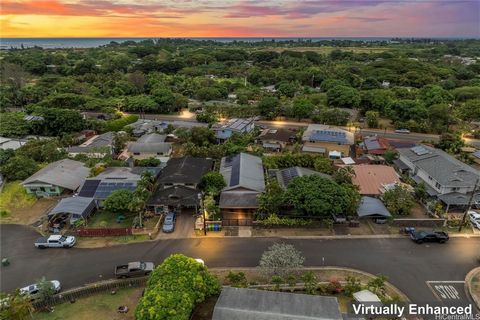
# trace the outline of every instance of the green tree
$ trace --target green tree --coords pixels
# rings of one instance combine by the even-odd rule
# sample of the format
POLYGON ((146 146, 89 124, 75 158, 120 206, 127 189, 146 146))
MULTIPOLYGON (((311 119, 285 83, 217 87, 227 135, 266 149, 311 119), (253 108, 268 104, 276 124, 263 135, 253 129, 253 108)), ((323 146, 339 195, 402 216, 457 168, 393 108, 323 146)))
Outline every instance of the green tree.
POLYGON ((305 98, 299 98, 301 97, 294 99, 293 103, 292 112, 294 116, 295 117, 299 119, 304 118, 308 118, 311 114, 313 111, 315 107, 310 100, 309 100, 305 98))
POLYGON ((468 122, 480 121, 480 99, 473 99, 461 104, 458 108, 457 112, 460 118, 465 121, 468 122))
POLYGON ((446 104, 436 104, 431 106, 428 110, 428 116, 430 121, 431 127, 433 130, 440 133, 446 130, 448 130, 448 126, 452 117, 451 114, 450 107, 446 104))
POLYGON ((366 117, 366 122, 369 128, 378 128, 379 124, 379 112, 371 110, 369 111, 367 111, 365 115, 366 117))
POLYGON ((136 96, 132 96, 126 97, 125 101, 124 110, 128 111, 137 112, 157 112, 159 111, 159 107, 156 101, 150 97, 145 95, 138 95, 136 96))
POLYGON ((124 189, 120 189, 112 192, 105 200, 103 204, 106 210, 110 211, 110 212, 119 214, 120 213, 126 213, 131 212, 131 207, 130 203, 134 202, 134 195, 131 191, 124 189))
POLYGON ((334 172, 333 161, 328 158, 324 157, 317 157, 314 162, 314 167, 316 171, 326 174, 331 174, 334 172))
POLYGON ((286 82, 282 82, 284 83, 280 83, 277 87, 278 92, 283 95, 289 98, 290 98, 294 97, 297 90, 297 88, 295 84, 286 82))
POLYGON ((156 167, 160 165, 161 163, 162 162, 158 159, 153 157, 150 157, 150 158, 138 160, 135 161, 135 165, 141 167, 156 167))
POLYGON ((284 198, 284 190, 280 186, 278 181, 274 178, 268 180, 265 191, 258 196, 258 204, 259 206, 257 210, 257 215, 262 218, 266 217, 269 214, 277 214, 280 212, 280 208, 283 206, 284 198))
POLYGON ((352 200, 349 193, 344 188, 332 180, 319 176, 314 175, 310 176, 297 177, 293 179, 288 186, 285 195, 286 202, 294 207, 297 213, 303 215, 307 215, 329 217, 333 214, 342 214, 352 209, 351 204, 352 200))
POLYGON ((3 150, 5 149, 0 149, 0 167, 6 164, 7 163, 9 159, 15 156, 15 152, 13 149, 9 149, 3 150))
POLYGON ((331 106, 341 108, 357 108, 360 104, 360 98, 359 94, 356 89, 347 86, 343 86, 339 85, 341 86, 336 86, 332 88, 327 91, 327 97, 328 105, 331 106))
POLYGON ((280 106, 280 102, 278 98, 269 96, 266 96, 261 99, 258 105, 258 108, 261 115, 267 118, 274 118, 278 113, 280 106))
POLYGON ((24 180, 35 173, 38 169, 38 165, 33 159, 21 156, 16 156, 9 159, 0 169, 1 173, 5 176, 6 179, 11 181, 18 180, 24 180))
POLYGON ((0 136, 7 137, 22 137, 28 134, 28 127, 26 121, 23 120, 25 114, 21 112, 2 112, 0 115, 0 136))
POLYGON ((397 156, 397 152, 394 150, 390 150, 390 149, 385 151, 383 156, 387 162, 388 163, 392 164, 394 159, 395 160, 397 156))
POLYGON ((397 215, 406 215, 410 214, 411 209, 414 207, 415 203, 414 199, 412 195, 408 190, 401 186, 397 186, 387 191, 382 195, 382 199, 386 207, 392 214, 397 215))
POLYGON ((318 281, 317 277, 313 271, 308 271, 301 276, 301 279, 304 284, 305 292, 307 294, 313 295, 316 294, 318 286, 318 281))
POLYGON ((67 154, 64 150, 60 148, 61 146, 57 139, 45 139, 43 140, 31 140, 16 150, 16 155, 32 159, 40 163, 44 162, 48 163, 60 160, 66 158, 67 154))
POLYGON ((8 319, 23 320, 32 319, 32 314, 34 310, 32 304, 26 296, 20 294, 20 290, 16 290, 15 293, 11 294, 0 293, 0 300, 2 304, 0 311, 0 319, 8 319))
POLYGON ((285 277, 293 271, 302 268, 304 263, 305 259, 301 252, 292 245, 283 243, 276 243, 271 246, 263 253, 259 263, 259 267, 262 272, 267 275, 272 276, 274 275, 278 276, 285 277))
POLYGON ((441 87, 436 85, 427 85, 420 90, 419 96, 423 103, 428 107, 439 104, 447 104, 452 102, 453 98, 451 94, 447 91, 441 87))
POLYGON ((203 302, 207 298, 220 292, 220 286, 216 277, 209 273, 206 267, 193 259, 179 254, 175 254, 165 259, 163 263, 154 270, 150 276, 144 294, 140 299, 135 311, 135 318, 145 320, 184 320, 189 318, 196 304, 203 302))
POLYGON ((199 185, 199 188, 206 193, 216 196, 219 194, 226 185, 223 175, 216 171, 210 171, 203 175, 203 176, 199 185))
POLYGON ((196 145, 197 146, 205 146, 216 142, 215 133, 214 131, 209 128, 205 127, 192 127, 194 128, 190 129, 189 136, 189 141, 196 145))
POLYGON ((339 169, 332 175, 333 181, 341 185, 346 184, 354 185, 353 184, 353 177, 355 176, 355 172, 351 166, 347 166, 339 169))
POLYGON ((172 91, 168 89, 164 88, 158 88, 152 91, 152 96, 155 101, 159 106, 159 112, 162 113, 170 113, 179 109, 176 105, 176 98, 172 91))
POLYGON ((50 300, 53 296, 55 294, 55 290, 52 283, 51 282, 46 280, 43 276, 38 282, 37 284, 38 288, 38 292, 36 296, 40 302, 46 302, 50 300))

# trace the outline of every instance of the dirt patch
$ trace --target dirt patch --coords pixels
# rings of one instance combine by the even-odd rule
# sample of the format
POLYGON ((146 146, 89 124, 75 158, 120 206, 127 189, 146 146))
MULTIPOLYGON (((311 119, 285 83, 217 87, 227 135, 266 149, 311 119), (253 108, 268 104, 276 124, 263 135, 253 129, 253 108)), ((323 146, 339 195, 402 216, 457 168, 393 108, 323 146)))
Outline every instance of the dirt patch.
POLYGON ((148 235, 131 235, 129 236, 107 237, 77 237, 78 241, 75 247, 82 248, 93 248, 108 247, 118 245, 131 243, 148 241, 150 240, 148 235))
POLYGON ((50 209, 58 203, 58 199, 50 198, 43 198, 31 203, 29 203, 24 206, 20 207, 12 208, 9 210, 9 214, 0 218, 0 223, 9 223, 30 225, 41 219, 48 211, 50 209))
POLYGON ((213 313, 215 305, 218 299, 218 296, 212 296, 207 299, 203 302, 197 305, 194 310, 192 314, 191 320, 211 320, 213 316, 213 313))
POLYGON ((293 236, 330 236, 335 234, 332 230, 324 228, 276 228, 274 229, 252 229, 252 237, 272 237, 293 236))

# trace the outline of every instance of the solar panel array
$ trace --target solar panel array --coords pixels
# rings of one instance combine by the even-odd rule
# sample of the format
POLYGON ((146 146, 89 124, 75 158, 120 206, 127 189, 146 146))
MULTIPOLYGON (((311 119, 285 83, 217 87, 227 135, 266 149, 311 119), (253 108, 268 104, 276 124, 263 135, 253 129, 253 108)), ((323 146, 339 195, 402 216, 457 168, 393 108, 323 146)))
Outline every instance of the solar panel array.
POLYGON ((136 183, 134 182, 101 182, 98 186, 96 191, 94 197, 98 199, 105 199, 114 191, 122 189, 133 191, 136 189, 136 183))
POLYGON ((285 185, 288 185, 291 179, 292 179, 298 176, 298 173, 296 167, 290 167, 292 168, 288 168, 281 170, 281 175, 285 185))
POLYGON ((101 180, 86 180, 79 193, 79 196, 84 197, 93 197, 96 191, 99 184, 100 184, 101 180))
POLYGON ((430 153, 430 151, 425 148, 421 146, 417 146, 410 149, 410 150, 416 154, 416 155, 420 156, 425 155, 430 153))
POLYGON ((236 157, 232 159, 231 163, 232 169, 231 173, 230 186, 234 186, 239 184, 240 176, 240 155, 237 155, 236 157))
POLYGON ((313 131, 311 135, 310 136, 310 140, 315 141, 322 141, 329 142, 344 143, 344 144, 348 143, 345 132, 332 131, 324 130, 316 130, 318 131, 313 131))

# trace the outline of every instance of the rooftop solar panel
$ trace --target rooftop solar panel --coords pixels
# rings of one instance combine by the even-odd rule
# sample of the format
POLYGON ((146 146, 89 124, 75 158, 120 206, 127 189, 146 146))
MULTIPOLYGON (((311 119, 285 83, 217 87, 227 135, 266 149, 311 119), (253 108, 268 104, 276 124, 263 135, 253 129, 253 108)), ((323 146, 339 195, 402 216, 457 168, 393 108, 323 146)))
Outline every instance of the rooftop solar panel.
POLYGON ((82 188, 79 193, 79 196, 84 197, 93 197, 96 191, 101 180, 86 180, 82 188))
POLYGON ((240 174, 240 156, 236 156, 232 161, 232 169, 231 173, 230 186, 234 186, 239 184, 240 174))

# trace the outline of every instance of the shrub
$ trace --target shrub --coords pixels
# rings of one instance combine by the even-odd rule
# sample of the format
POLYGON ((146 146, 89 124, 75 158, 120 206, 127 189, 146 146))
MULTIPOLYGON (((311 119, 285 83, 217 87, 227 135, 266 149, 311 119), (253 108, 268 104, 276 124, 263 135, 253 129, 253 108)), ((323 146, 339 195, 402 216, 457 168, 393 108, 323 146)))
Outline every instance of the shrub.
POLYGON ((246 277, 244 273, 242 272, 236 272, 230 271, 226 277, 227 282, 232 286, 234 287, 241 288, 245 288, 248 286, 246 277))
POLYGON ((313 220, 307 219, 293 218, 283 217, 279 217, 275 214, 270 214, 263 220, 259 220, 258 223, 263 226, 267 227, 278 226, 307 226, 311 224, 313 220))
POLYGON ((280 290, 280 285, 284 283, 283 278, 277 275, 273 275, 271 279, 271 284, 274 284, 273 290, 278 291, 280 290))
POLYGON ((120 131, 126 126, 137 121, 139 117, 136 115, 129 115, 118 119, 110 120, 109 120, 105 122, 105 130, 108 131, 120 131))

